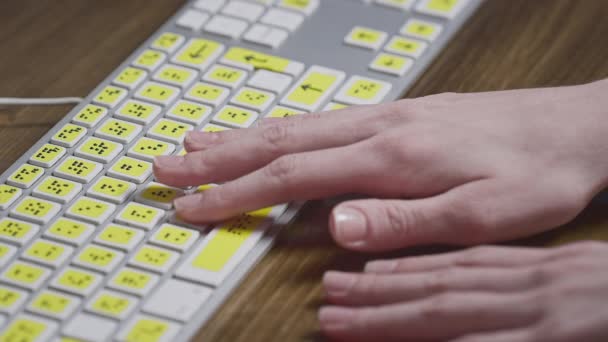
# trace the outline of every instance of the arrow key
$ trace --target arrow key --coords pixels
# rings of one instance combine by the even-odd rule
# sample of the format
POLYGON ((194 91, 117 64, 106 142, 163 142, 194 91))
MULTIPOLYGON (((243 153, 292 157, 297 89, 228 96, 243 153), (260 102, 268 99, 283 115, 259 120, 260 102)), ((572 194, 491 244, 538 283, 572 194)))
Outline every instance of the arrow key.
POLYGON ((329 97, 344 80, 345 74, 341 71, 318 66, 312 66, 294 86, 290 89, 285 97, 281 100, 281 104, 289 106, 303 110, 312 112, 320 108, 329 97))

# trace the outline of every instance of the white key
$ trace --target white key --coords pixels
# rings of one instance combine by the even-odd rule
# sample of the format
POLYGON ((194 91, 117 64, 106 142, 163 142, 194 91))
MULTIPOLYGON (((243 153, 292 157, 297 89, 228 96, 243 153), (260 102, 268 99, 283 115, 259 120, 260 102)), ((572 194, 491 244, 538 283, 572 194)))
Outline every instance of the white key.
POLYGON ((145 233, 140 230, 113 223, 108 225, 98 233, 94 240, 98 244, 118 249, 128 253, 134 248, 143 240, 145 233))
POLYGON ((92 137, 89 137, 81 143, 79 147, 74 151, 74 155, 80 157, 102 163, 107 164, 117 156, 118 156, 123 149, 123 145, 104 139, 92 137), (95 142, 91 145, 87 145, 92 139, 95 142), (109 152, 107 153, 104 151, 106 148, 109 152))
POLYGON ((72 264, 86 268, 95 271, 107 274, 112 272, 121 262, 124 258, 125 254, 121 252, 94 244, 89 244, 78 253, 71 262, 72 264))
POLYGON ((49 222, 61 209, 61 205, 46 200, 40 199, 30 196, 26 196, 21 201, 16 204, 10 212, 10 216, 16 217, 25 220, 31 221, 43 225, 49 222))
POLYGON ((17 248, 8 244, 2 244, 0 247, 0 269, 10 261, 16 253, 17 252, 17 248))
POLYGON ((128 262, 129 265, 138 267, 153 272, 162 274, 168 271, 176 263, 179 258, 179 253, 163 248, 150 245, 142 245, 139 250, 132 254, 131 258, 128 262))
POLYGON ((163 223, 149 240, 150 243, 182 252, 187 251, 197 240, 200 234, 198 230, 181 227, 170 223, 163 223))
POLYGON ((51 276, 51 270, 47 268, 32 263, 21 261, 16 261, 6 267, 0 275, 0 281, 9 284, 34 291, 40 288, 43 283, 51 276), (33 269, 33 272, 30 273, 28 269, 33 269))
POLYGON ((132 99, 130 99, 122 104, 120 108, 113 115, 124 120, 133 122, 142 125, 146 125, 152 122, 157 116, 161 112, 161 107, 157 105, 150 103, 145 102, 132 99), (145 108, 151 108, 149 114, 145 115, 145 108))
POLYGON ((174 279, 169 279, 162 284, 146 302, 141 311, 148 313, 175 320, 186 322, 191 319, 204 303, 211 294, 212 290, 210 288, 174 279))
POLYGON ((244 82, 247 77, 247 72, 243 70, 221 65, 216 64, 209 69, 203 76, 202 79, 208 82, 213 83, 231 88, 237 88, 244 82))
POLYGON ((296 30, 300 26, 304 19, 304 16, 293 12, 280 9, 276 8, 270 8, 266 13, 260 20, 260 22, 266 24, 282 28, 292 32, 296 30))
POLYGON ((252 3, 240 1, 231 1, 221 11, 223 14, 245 20, 250 22, 254 22, 261 16, 264 11, 264 7, 263 6, 252 3))
POLYGON ((79 183, 51 176, 47 176, 47 178, 40 183, 31 193, 35 196, 54 201, 64 204, 72 200, 82 189, 82 185, 79 183), (66 191, 65 185, 71 186, 70 191, 66 191))
POLYGON ((166 106, 173 102, 179 95, 181 90, 176 87, 167 85, 153 81, 148 81, 135 93, 134 97, 140 100, 147 100, 159 105, 166 106), (158 97, 157 94, 149 94, 152 96, 147 95, 147 90, 152 89, 148 87, 161 87, 163 94, 163 98, 158 97), (170 94, 166 97, 164 97, 164 94, 167 90, 170 94))
POLYGON ((344 41, 346 44, 376 51, 383 45, 389 35, 385 32, 373 29, 366 27, 359 26, 355 26, 345 37, 344 41), (364 40, 364 38, 368 37, 372 34, 376 34, 378 38, 372 42, 364 40))
POLYGON ((73 267, 65 268, 50 281, 49 287, 61 290, 63 291, 81 296, 89 296, 101 283, 103 277, 97 273, 73 267), (80 275, 84 275, 84 278, 75 278, 70 276, 72 274, 64 275, 68 272, 76 272, 80 275), (67 283, 60 282, 65 275, 66 278, 67 283), (85 288, 81 286, 85 284, 85 288))
MULTIPOLYGON (((152 165, 148 162, 137 159, 138 158, 153 161, 153 157, 135 151, 134 146, 128 151, 128 156, 123 156, 116 162, 113 165, 107 172, 108 175, 122 180, 139 184, 143 183, 152 173, 152 165), (137 174, 129 173, 129 166, 138 168, 143 171, 137 174)), ((170 153, 176 148, 171 144, 167 144, 170 148, 170 153)), ((155 142, 159 140, 154 140, 155 142)))
POLYGON ((21 314, 16 317, 6 326, 4 331, 15 330, 22 332, 18 337, 8 336, 2 335, 2 342, 45 342, 50 340, 58 328, 58 324, 51 320, 40 318, 36 316, 27 314, 21 314), (38 330, 36 336, 30 338, 30 331, 28 330, 23 331, 21 324, 26 323, 35 322, 35 324, 40 326, 40 330, 38 330), (21 327, 15 328, 12 327, 13 323, 18 325, 21 327))
POLYGON ((414 63, 412 59, 404 57, 396 56, 398 58, 404 58, 405 60, 402 66, 397 69, 396 68, 386 67, 376 62, 382 57, 380 56, 387 55, 382 53, 375 58, 370 65, 369 68, 375 71, 382 72, 391 75, 398 76, 402 76, 409 70, 410 70, 414 63))
POLYGON ((198 71, 176 65, 170 64, 166 64, 158 70, 153 76, 153 79, 158 81, 167 83, 182 88, 187 88, 196 80, 198 75, 198 71), (181 78, 182 74, 177 74, 174 70, 183 72, 183 75, 188 75, 187 78, 181 78))
POLYGON ((4 241, 10 243, 16 244, 18 246, 22 246, 26 244, 37 234, 40 229, 38 225, 16 219, 10 218, 5 217, 5 218, 0 219, 0 241, 4 241))
POLYGON ((432 22, 424 20, 414 19, 410 19, 404 24, 400 30, 400 34, 429 41, 433 41, 439 36, 443 29, 442 25, 432 22), (413 30, 412 26, 417 26, 426 29, 428 32, 428 28, 432 29, 432 33, 426 34, 424 31, 419 33, 414 28, 413 30))
POLYGON ((375 3, 381 5, 406 11, 410 9, 412 6, 414 2, 414 0, 375 0, 375 3))
POLYGON ((165 210, 169 210, 173 208, 173 201, 171 200, 184 195, 184 190, 155 182, 151 182, 140 188, 135 197, 135 200, 141 203, 152 206, 158 207, 165 210))
POLYGON ((389 52, 406 56, 414 58, 419 58, 425 51, 428 47, 429 44, 425 42, 411 38, 406 38, 398 36, 394 36, 386 45, 384 49, 389 52), (412 50, 407 51, 402 49, 399 49, 393 46, 397 44, 407 46, 407 44, 410 44, 409 41, 418 44, 419 48, 412 51, 412 50))
POLYGON ((380 103, 389 92, 393 86, 390 83, 378 80, 356 76, 352 76, 337 93, 335 100, 344 103, 352 105, 358 105, 375 104, 380 103))
POLYGON ((48 168, 52 166, 60 159, 66 154, 66 149, 59 146, 55 146, 51 144, 45 144, 39 151, 34 153, 30 158, 29 163, 39 166, 43 167, 48 168), (50 159, 47 153, 57 153, 50 159), (37 159, 33 159, 36 157, 37 159))
POLYGON ((292 78, 287 75, 269 71, 267 70, 258 70, 249 80, 247 84, 250 86, 274 92, 275 94, 280 95, 288 88, 292 81, 292 78))
POLYGON ((130 315, 130 314, 134 309, 138 301, 136 298, 113 291, 105 290, 105 289, 100 291, 89 300, 85 306, 85 310, 94 313, 108 317, 123 320, 130 315), (114 300, 120 300, 120 310, 116 310, 112 307, 107 308, 102 305, 100 307, 96 305, 101 296, 108 296, 112 297, 111 302, 107 305, 112 305, 116 303, 114 300))
POLYGON ((136 295, 142 297, 147 295, 156 285, 160 278, 160 277, 154 274, 140 270, 128 267, 124 267, 114 274, 114 275, 107 285, 110 288, 136 295))
POLYGON ((112 178, 113 177, 102 176, 87 190, 86 194, 92 197, 118 204, 124 203, 129 196, 136 190, 136 185, 130 182, 125 181, 112 178), (111 194, 106 193, 101 191, 109 191, 111 194), (120 196, 115 194, 121 191, 120 196), (119 187, 118 191, 113 188, 119 187), (100 182, 99 189, 96 188, 100 182))
POLYGON ((313 65, 308 70, 291 88, 281 101, 281 104, 307 111, 312 112, 316 111, 333 93, 343 81, 345 77, 344 72, 319 66, 313 65), (317 81, 323 81, 323 86, 317 83, 317 81))
POLYGON ((234 104, 250 109, 260 112, 264 112, 273 103, 275 99, 275 95, 269 92, 268 92, 247 87, 243 87, 231 98, 230 103, 234 104))
POLYGON ((217 12, 225 3, 225 0, 198 0, 193 3, 193 7, 202 10, 213 13, 217 12))
POLYGON ((7 320, 7 319, 4 315, 0 315, 0 328, 2 328, 6 322, 7 320))
POLYGON ((0 309, 0 313, 4 313, 11 316, 15 314, 20 307, 25 303, 28 298, 28 292, 15 288, 6 286, 4 285, 0 285, 0 292, 4 292, 4 296, 3 301, 9 299, 8 297, 12 298, 11 303, 7 305, 4 302, 0 309))
POLYGON ((205 31, 227 37, 234 39, 239 38, 246 29, 249 24, 245 21, 238 19, 231 18, 224 16, 220 15, 216 15, 209 21, 205 27, 205 31))
POLYGON ((152 340, 158 342, 171 342, 176 340, 174 338, 181 329, 179 324, 150 316, 138 314, 130 321, 122 327, 117 336, 117 340, 123 342, 152 340), (150 334, 149 330, 151 326, 153 330, 150 334), (151 334, 153 335, 153 339, 151 339, 151 334), (159 331, 158 335, 155 331, 159 331))
POLYGON ((83 159, 69 156, 64 162, 67 166, 68 170, 74 171, 74 173, 64 172, 59 167, 54 170, 53 174, 57 176, 78 182, 83 183, 89 183, 103 168, 102 164, 88 160, 83 159), (92 169, 89 168, 88 165, 92 165, 92 169))
POLYGON ((205 23, 209 19, 209 15, 195 10, 188 9, 177 19, 176 24, 177 26, 195 31, 200 31, 205 23))
POLYGON ((243 39, 250 42, 273 48, 279 47, 288 36, 288 32, 284 30, 260 24, 254 24, 244 36, 243 39))
POLYGON ((212 111, 211 107, 190 101, 184 100, 179 100, 166 112, 166 117, 185 122, 191 124, 195 125, 199 125, 208 118, 212 111))
POLYGON ((81 313, 76 316, 64 327, 62 332, 66 335, 75 338, 87 341, 96 342, 100 342, 108 340, 118 327, 118 324, 112 320, 88 314, 81 313))
POLYGON ((20 188, 7 186, 7 188, 5 188, 4 192, 8 194, 12 194, 13 196, 7 199, 6 198, 4 203, 0 203, 0 210, 5 210, 13 204, 16 200, 20 198, 24 191, 20 189, 20 188))
POLYGON ((77 308, 80 304, 81 300, 75 296, 69 295, 55 291, 49 290, 45 290, 37 294, 44 296, 45 294, 50 295, 58 299, 58 300, 62 300, 65 306, 59 311, 46 310, 42 309, 38 306, 34 305, 37 299, 34 299, 28 304, 27 309, 28 311, 53 318, 63 320, 67 319, 77 308))
POLYGON ((115 221, 132 226, 141 228, 147 230, 151 230, 162 219, 165 214, 165 211, 154 207, 134 202, 131 202, 122 208, 115 218, 115 221), (133 212, 138 212, 134 215, 141 215, 134 217, 133 212), (135 219, 137 217, 141 218, 142 220, 135 219))
MULTIPOLYGON (((168 143, 159 140, 146 137, 143 137, 139 139, 156 146, 166 146, 166 151, 163 151, 162 155, 169 155, 173 153, 176 149, 175 145, 168 143)), ((150 175, 151 171, 149 168, 146 173, 143 174, 139 177, 133 177, 118 173, 115 173, 111 170, 107 171, 109 175, 129 181, 132 181, 140 184, 150 175)), ((154 156, 140 152, 134 147, 138 146, 133 144, 127 153, 128 156, 152 162, 154 161, 154 156)))
POLYGON ((431 6, 431 0, 421 0, 416 7, 416 11, 421 13, 440 17, 450 19, 454 19, 466 6, 469 2, 469 0, 446 0, 442 1, 446 4, 444 8, 439 8, 431 6))
POLYGON ((74 251, 75 250, 71 247, 44 239, 37 239, 27 248, 21 256, 23 259, 54 268, 58 268, 71 256, 74 251))
POLYGON ((95 229, 93 225, 64 217, 60 217, 51 225, 57 232, 48 229, 44 231, 43 236, 52 239, 73 245, 74 246, 79 246, 91 236, 95 229), (65 232, 65 236, 60 234, 65 232), (59 225, 56 228, 55 225, 59 225))
POLYGON ((257 120, 259 115, 253 111, 246 109, 241 108, 230 105, 225 105, 213 118, 212 116, 211 122, 218 124, 227 126, 233 128, 248 128, 257 120), (242 116, 245 117, 245 120, 241 120, 238 118, 242 116))

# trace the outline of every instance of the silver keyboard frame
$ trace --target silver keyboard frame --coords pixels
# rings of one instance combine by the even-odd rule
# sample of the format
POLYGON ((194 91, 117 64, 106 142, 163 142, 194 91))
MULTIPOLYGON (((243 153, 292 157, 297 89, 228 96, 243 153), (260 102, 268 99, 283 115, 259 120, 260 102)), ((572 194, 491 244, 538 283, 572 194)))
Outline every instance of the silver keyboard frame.
MULTIPOLYGON (((145 41, 95 88, 90 93, 83 102, 75 107, 36 143, 0 175, 0 183, 4 183, 9 176, 20 166, 28 162, 30 156, 44 144, 81 109, 92 101, 93 97, 107 85, 163 32, 170 31, 184 35, 187 39, 193 37, 202 37, 222 43, 227 49, 234 45, 291 59, 305 64, 307 68, 314 64, 343 71, 348 75, 358 75, 377 79, 392 83, 393 88, 383 101, 391 101, 401 98, 411 87, 480 5, 484 0, 471 0, 455 19, 448 21, 417 13, 400 11, 379 6, 351 0, 321 0, 319 7, 312 15, 306 18, 301 26, 277 49, 266 48, 239 40, 233 40, 206 33, 195 33, 178 27, 173 23, 189 6, 192 1, 188 1, 153 34, 145 41), (374 56, 379 53, 345 45, 343 41, 345 35, 355 25, 367 26, 388 32, 390 36, 398 33, 399 29, 409 16, 443 24, 444 28, 441 34, 428 48, 422 57, 416 60, 412 68, 402 77, 396 77, 369 70, 368 66, 374 56), (348 12, 348 18, 343 15, 348 12)), ((295 218, 304 202, 296 202, 291 204, 244 259, 213 293, 198 312, 181 330, 174 340, 182 341, 192 339, 220 307, 247 274, 271 248, 278 232, 295 218)), ((183 254, 170 272, 161 276, 159 284, 166 280, 187 256, 195 250, 198 241, 188 253, 183 254)), ((50 175, 55 166, 68 156, 72 155, 75 147, 68 148, 65 156, 52 167, 45 170, 44 176, 50 175)), ((91 184, 104 174, 112 163, 104 164, 104 169, 90 183, 83 185, 83 195, 91 184)), ((44 177, 40 177, 29 189, 23 189, 22 197, 27 196, 44 177)), ((115 271, 105 276, 103 285, 129 258, 125 258, 115 271)), ((74 200, 63 205, 56 217, 60 217, 74 200)), ((0 218, 6 217, 17 201, 6 210, 0 211, 0 218)), ((97 227, 103 226, 114 219, 115 213, 97 227)), ((41 226, 41 231, 31 241, 41 236, 48 224, 41 226)), ((53 275, 71 264, 67 262, 63 266, 53 271, 53 275)), ((95 235, 94 233, 82 246, 89 245, 95 235)), ((17 259, 26 246, 20 248, 13 260, 17 259)), ((120 322, 117 332, 131 319, 120 322)), ((134 311, 138 313, 143 301, 142 299, 134 311)), ((91 136, 95 129, 88 129, 87 136, 91 136)), ((86 298, 76 312, 81 312, 86 298)), ((133 90, 128 93, 127 100, 134 94, 133 90)), ((149 126, 163 116, 162 112, 149 126)), ((133 143, 125 145, 125 153, 133 143)), ((210 120, 207 120, 197 127, 201 127, 210 120)), ((124 203, 132 201, 132 195, 124 203)), ((139 243, 145 243, 147 239, 139 243)))

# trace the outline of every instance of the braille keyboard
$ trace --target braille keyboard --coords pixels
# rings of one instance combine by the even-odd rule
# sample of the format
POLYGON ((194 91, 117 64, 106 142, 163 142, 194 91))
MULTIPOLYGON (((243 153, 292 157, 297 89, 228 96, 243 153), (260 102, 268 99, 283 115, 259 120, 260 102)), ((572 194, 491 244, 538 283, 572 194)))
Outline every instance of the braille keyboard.
POLYGON ((189 130, 216 131, 249 127, 262 117, 282 117, 395 100, 407 90, 482 2, 475 0, 190 0, 97 88, 0 177, 0 341, 182 341, 192 338, 269 248, 278 230, 292 219, 300 204, 294 203, 260 209, 210 227, 192 226, 174 215, 172 201, 179 196, 208 189, 213 183, 187 189, 172 188, 154 181, 151 163, 155 156, 186 153, 180 145, 189 130))

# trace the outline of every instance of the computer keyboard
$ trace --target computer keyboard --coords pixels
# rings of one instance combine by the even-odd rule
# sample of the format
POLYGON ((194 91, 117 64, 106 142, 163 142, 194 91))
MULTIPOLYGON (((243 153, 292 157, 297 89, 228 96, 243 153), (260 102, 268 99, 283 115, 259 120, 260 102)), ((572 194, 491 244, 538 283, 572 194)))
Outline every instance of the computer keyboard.
POLYGON ((173 188, 154 181, 151 164, 155 156, 186 153, 180 145, 189 130, 216 131, 249 127, 262 117, 282 117, 395 100, 407 90, 480 4, 481 0, 201 0, 188 2, 100 85, 0 177, 0 341, 181 341, 192 338, 269 248, 277 232, 293 218, 301 204, 279 205, 248 213, 218 225, 194 227, 174 215, 172 201, 178 196, 208 189, 212 184, 186 189, 173 188))

